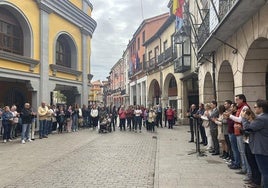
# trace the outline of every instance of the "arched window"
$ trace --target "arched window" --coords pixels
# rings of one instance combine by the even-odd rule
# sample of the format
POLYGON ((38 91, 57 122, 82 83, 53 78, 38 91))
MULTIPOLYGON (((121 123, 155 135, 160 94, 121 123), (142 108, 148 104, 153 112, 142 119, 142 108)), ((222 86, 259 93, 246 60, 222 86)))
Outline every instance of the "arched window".
POLYGON ((177 84, 174 76, 172 76, 169 83, 169 88, 177 88, 177 84))
POLYGON ((70 46, 68 42, 68 39, 63 35, 61 35, 58 39, 56 45, 56 64, 59 65, 72 68, 71 67, 71 50, 70 46))
POLYGON ((4 8, 0 7, 0 50, 4 51, 21 55, 23 55, 23 36, 21 27, 19 23, 16 19, 11 12, 4 8))

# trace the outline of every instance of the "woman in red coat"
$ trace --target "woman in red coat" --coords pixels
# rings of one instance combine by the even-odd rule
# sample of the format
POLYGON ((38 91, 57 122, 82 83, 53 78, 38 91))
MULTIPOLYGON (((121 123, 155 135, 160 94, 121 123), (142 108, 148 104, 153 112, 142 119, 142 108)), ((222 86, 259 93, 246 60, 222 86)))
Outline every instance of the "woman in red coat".
POLYGON ((166 112, 168 123, 168 127, 169 129, 173 129, 174 116, 174 112, 172 108, 170 107, 169 106, 166 112))

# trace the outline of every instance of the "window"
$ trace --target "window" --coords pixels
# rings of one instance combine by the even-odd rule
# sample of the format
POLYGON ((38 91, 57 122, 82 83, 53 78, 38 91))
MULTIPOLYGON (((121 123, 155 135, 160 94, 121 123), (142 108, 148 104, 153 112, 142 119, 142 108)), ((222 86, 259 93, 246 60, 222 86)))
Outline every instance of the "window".
POLYGON ((7 10, 3 8, 0 8, 0 50, 16 54, 23 55, 23 37, 22 30, 20 25, 14 16, 7 10))
POLYGON ((159 47, 157 47, 159 46, 155 47, 154 51, 155 55, 156 62, 158 62, 159 51, 159 47))
POLYGON ((149 60, 153 59, 152 58, 152 51, 150 51, 148 55, 149 55, 149 60))
POLYGON ((145 31, 143 31, 142 34, 142 43, 146 42, 145 41, 145 31))
POLYGON ((70 47, 67 40, 64 36, 60 36, 57 41, 56 46, 56 64, 59 65, 69 67, 71 68, 71 52, 70 47))
POLYGON ((177 84, 175 78, 176 77, 172 77, 170 80, 169 84, 169 88, 177 88, 177 84))
POLYGON ((167 41, 168 40, 164 41, 163 46, 163 50, 164 52, 167 48, 167 41))
POLYGON ((140 38, 138 38, 138 43, 137 41, 138 45, 138 50, 140 50, 140 38))

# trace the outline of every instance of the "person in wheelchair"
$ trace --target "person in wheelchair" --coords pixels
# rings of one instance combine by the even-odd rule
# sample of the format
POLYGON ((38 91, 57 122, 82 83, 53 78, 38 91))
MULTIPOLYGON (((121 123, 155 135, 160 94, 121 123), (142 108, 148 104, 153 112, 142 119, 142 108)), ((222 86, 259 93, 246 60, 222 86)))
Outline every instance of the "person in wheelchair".
POLYGON ((111 120, 108 113, 107 114, 107 110, 103 107, 102 106, 99 112, 99 133, 104 133, 111 132, 111 128, 110 124, 111 120))

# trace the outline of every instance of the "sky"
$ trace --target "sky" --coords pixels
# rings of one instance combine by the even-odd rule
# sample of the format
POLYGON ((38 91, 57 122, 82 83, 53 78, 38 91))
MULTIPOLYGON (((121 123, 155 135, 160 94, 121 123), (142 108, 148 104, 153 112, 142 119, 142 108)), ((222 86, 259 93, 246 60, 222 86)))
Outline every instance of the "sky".
POLYGON ((132 38, 135 32, 144 19, 150 18, 164 13, 169 12, 168 5, 169 0, 100 0, 89 0, 93 6, 92 18, 97 22, 97 28, 93 34, 91 48, 91 74, 93 74, 93 81, 97 80, 106 81, 111 69, 120 58, 122 58, 123 52, 126 48, 128 43, 132 38))

